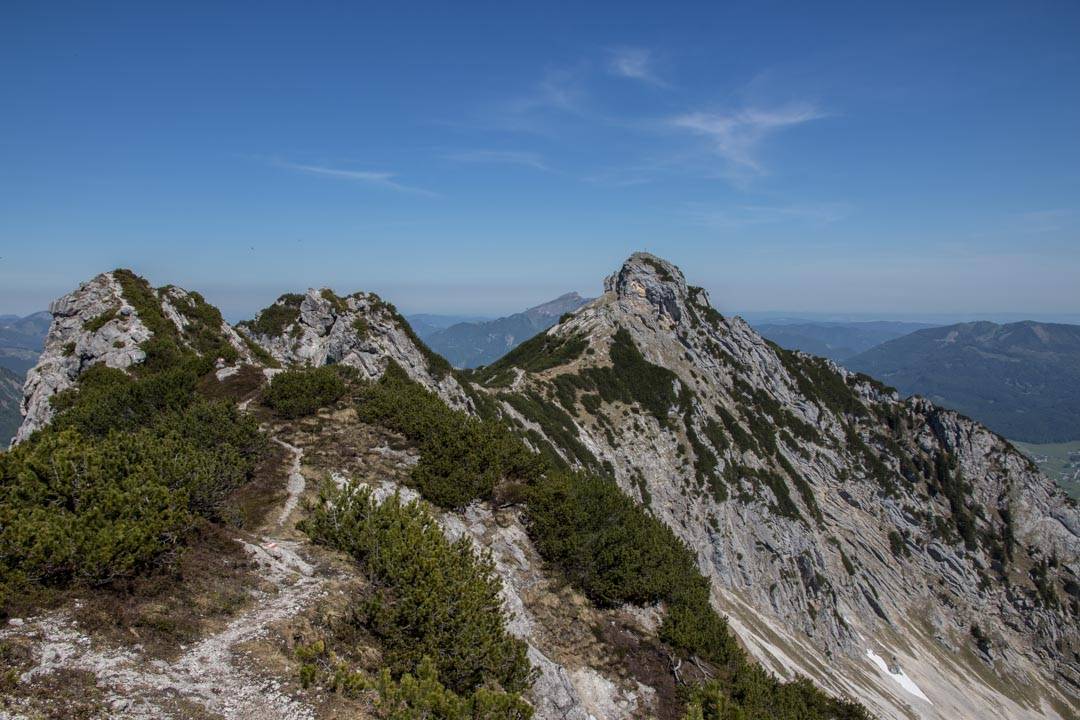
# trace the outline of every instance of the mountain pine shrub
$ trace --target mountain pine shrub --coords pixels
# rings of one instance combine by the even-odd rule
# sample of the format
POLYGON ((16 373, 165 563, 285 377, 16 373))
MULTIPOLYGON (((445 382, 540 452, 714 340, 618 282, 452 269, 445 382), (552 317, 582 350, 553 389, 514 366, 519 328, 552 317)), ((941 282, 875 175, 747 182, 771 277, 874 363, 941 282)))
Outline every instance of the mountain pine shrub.
POLYGON ((343 396, 348 388, 348 382, 356 378, 356 371, 352 368, 340 365, 327 365, 315 368, 301 368, 286 370, 273 376, 269 385, 263 393, 263 402, 281 416, 287 418, 295 418, 311 414, 335 402, 343 396))
POLYGON ((529 720, 532 716, 532 707, 518 695, 480 687, 466 695, 458 695, 440 683, 436 664, 429 658, 424 658, 415 674, 407 673, 398 681, 393 680, 388 670, 382 671, 376 685, 378 695, 376 710, 378 717, 387 720, 415 720, 419 718, 429 718, 433 720, 529 720))
POLYGON ((410 379, 396 364, 391 364, 380 381, 360 389, 357 407, 361 419, 383 425, 404 435, 420 447, 420 461, 411 472, 411 483, 430 501, 444 508, 459 508, 477 499, 490 499, 497 484, 503 481, 529 482, 538 478, 543 470, 543 460, 533 453, 502 423, 492 420, 480 420, 447 407, 438 397, 410 379))
POLYGON ((384 661, 395 677, 416 672, 429 657, 443 684, 455 693, 467 695, 482 686, 492 686, 508 693, 520 693, 530 685, 532 676, 525 643, 508 635, 500 592, 501 586, 489 554, 477 556, 467 536, 450 543, 435 520, 415 502, 404 503, 395 495, 378 505, 366 489, 349 487, 342 489, 325 488, 313 513, 300 526, 315 542, 347 552, 363 567, 375 588, 357 603, 355 614, 381 641, 384 661))
POLYGON ((267 445, 254 420, 240 413, 231 403, 207 400, 194 392, 200 376, 212 369, 211 361, 182 351, 170 366, 155 370, 140 368, 132 373, 102 366, 91 367, 73 388, 53 397, 56 416, 50 426, 0 457, 0 612, 22 593, 81 584, 101 585, 142 573, 166 562, 188 539, 190 530, 200 517, 220 520, 226 496, 249 480, 267 445))
POLYGON ((280 296, 275 303, 260 311, 253 320, 244 321, 239 324, 257 335, 272 337, 280 337, 284 332, 285 328, 294 323, 300 317, 300 308, 305 295, 294 293, 287 293, 280 296))

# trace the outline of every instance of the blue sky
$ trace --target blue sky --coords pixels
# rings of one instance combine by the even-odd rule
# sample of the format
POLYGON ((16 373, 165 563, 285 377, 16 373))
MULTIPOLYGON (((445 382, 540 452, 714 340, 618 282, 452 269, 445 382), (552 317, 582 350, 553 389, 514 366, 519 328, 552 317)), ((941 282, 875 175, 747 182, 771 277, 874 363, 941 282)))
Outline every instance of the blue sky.
POLYGON ((675 262, 725 310, 898 315, 1005 313, 1048 315, 1080 312, 1080 7, 1076 2, 954 3, 529 3, 70 3, 13 1, 0 9, 0 313, 33 311, 97 271, 129 266, 158 284, 173 283, 200 290, 234 319, 248 315, 285 291, 321 286, 378 291, 407 311, 496 314, 513 311, 571 289, 593 294, 627 254, 643 247, 675 262))

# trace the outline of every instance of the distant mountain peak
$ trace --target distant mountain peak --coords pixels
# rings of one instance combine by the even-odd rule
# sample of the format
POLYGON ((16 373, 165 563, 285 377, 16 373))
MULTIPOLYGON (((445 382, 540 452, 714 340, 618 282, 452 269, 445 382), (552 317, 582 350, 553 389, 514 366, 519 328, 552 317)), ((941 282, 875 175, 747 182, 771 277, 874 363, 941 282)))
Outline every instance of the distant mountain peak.
POLYGON ((587 301, 578 292, 575 291, 566 293, 546 302, 530 308, 523 313, 527 315, 558 318, 565 313, 575 310, 587 301))
POLYGON ((565 314, 574 312, 590 301, 576 292, 567 292, 551 300, 523 311, 504 317, 480 322, 461 322, 428 334, 425 339, 432 349, 446 357, 454 366, 468 368, 489 364, 497 360, 524 341, 549 328, 561 319, 565 314))

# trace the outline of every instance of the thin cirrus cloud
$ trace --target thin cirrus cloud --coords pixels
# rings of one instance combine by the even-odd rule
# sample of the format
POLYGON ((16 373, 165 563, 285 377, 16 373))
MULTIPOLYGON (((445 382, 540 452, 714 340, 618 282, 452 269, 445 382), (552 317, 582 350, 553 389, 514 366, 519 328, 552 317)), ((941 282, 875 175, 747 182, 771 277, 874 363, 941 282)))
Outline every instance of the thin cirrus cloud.
POLYGON ((542 156, 537 153, 524 151, 478 149, 454 152, 443 155, 446 160, 462 163, 479 164, 516 165, 546 172, 551 170, 542 156))
POLYGON ((583 84, 581 68, 564 68, 556 70, 549 70, 538 84, 527 94, 510 101, 506 106, 506 111, 512 114, 526 114, 538 111, 558 111, 573 114, 581 114, 586 100, 586 94, 583 84))
POLYGON ((718 229, 735 229, 783 223, 792 223, 806 225, 824 225, 839 222, 847 218, 852 212, 851 205, 841 202, 824 202, 820 203, 797 203, 778 205, 767 205, 747 204, 718 208, 695 204, 686 205, 683 210, 684 217, 693 224, 718 229))
POLYGON ((729 168, 739 174, 763 175, 765 171, 758 158, 758 153, 763 142, 769 137, 780 131, 826 117, 826 113, 811 104, 795 104, 775 109, 745 108, 729 113, 694 112, 670 118, 667 122, 668 127, 689 132, 706 138, 713 152, 729 164, 729 168))
POLYGON ((640 48, 625 47, 609 50, 608 69, 614 75, 639 81, 652 85, 663 87, 667 87, 667 83, 659 76, 655 68, 655 64, 652 52, 648 49, 640 48))
POLYGON ((419 195, 430 197, 436 197, 437 193, 425 189, 403 184, 397 181, 394 173, 379 171, 357 170, 349 170, 316 165, 310 165, 275 161, 271 163, 278 167, 307 174, 358 182, 395 191, 401 193, 419 195))

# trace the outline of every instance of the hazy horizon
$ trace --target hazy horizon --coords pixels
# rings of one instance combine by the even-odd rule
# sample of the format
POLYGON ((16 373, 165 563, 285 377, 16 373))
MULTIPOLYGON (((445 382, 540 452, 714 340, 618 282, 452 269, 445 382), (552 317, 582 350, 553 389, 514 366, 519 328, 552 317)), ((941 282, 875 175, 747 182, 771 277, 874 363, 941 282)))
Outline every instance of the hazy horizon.
MULTIPOLYGON (((725 314, 738 315, 752 324, 803 322, 811 323, 892 321, 944 325, 985 320, 1002 324, 1027 320, 1050 323, 1080 324, 1080 312, 1053 312, 1039 311, 1023 312, 1000 310, 962 312, 872 311, 834 310, 764 309, 724 306, 716 303, 716 290, 705 285, 718 309, 725 314)), ((400 302, 393 293, 362 287, 333 287, 336 291, 344 293, 360 290, 377 292, 385 299, 395 304, 403 314, 466 318, 470 321, 490 320, 518 313, 569 292, 577 292, 585 297, 597 297, 603 290, 601 279, 593 288, 553 288, 545 296, 522 288, 514 296, 522 298, 519 305, 485 304, 464 305, 459 309, 449 309, 445 303, 435 302, 430 305, 411 305, 400 302)), ((270 304, 283 293, 305 291, 306 287, 286 288, 279 291, 268 289, 261 304, 235 304, 235 288, 206 288, 171 282, 187 289, 199 291, 210 302, 221 309, 225 319, 232 323, 251 318, 257 311, 270 304)), ((0 306, 0 316, 9 315, 24 316, 47 309, 48 301, 40 305, 0 306)), ((158 285, 171 283, 148 278, 158 285)), ((78 282, 57 296, 64 294, 77 286, 78 282)))

